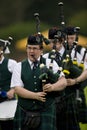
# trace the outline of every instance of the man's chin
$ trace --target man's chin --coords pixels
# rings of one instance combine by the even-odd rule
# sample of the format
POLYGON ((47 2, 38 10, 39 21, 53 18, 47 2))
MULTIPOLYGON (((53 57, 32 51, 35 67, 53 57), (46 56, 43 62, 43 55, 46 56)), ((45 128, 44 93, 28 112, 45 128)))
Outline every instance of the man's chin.
POLYGON ((36 57, 35 56, 31 56, 28 58, 32 61, 35 61, 36 59, 36 57))

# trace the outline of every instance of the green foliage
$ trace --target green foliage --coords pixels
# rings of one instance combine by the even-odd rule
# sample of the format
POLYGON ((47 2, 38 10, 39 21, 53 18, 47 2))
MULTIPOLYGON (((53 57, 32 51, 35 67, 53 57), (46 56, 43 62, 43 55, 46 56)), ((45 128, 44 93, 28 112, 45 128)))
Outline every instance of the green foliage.
POLYGON ((87 17, 86 19, 87 14, 87 10, 83 10, 81 11, 76 13, 71 17, 69 19, 69 24, 76 26, 79 26, 80 28, 80 32, 82 35, 86 35, 87 37, 87 28, 86 30, 87 22, 87 17))
MULTIPOLYGON (((32 22, 27 22, 21 23, 13 24, 5 28, 1 28, 0 31, 0 38, 5 39, 6 39, 10 36, 13 37, 14 41, 14 42, 20 39, 27 37, 29 34, 36 33, 36 24, 33 20, 32 22)), ((42 23, 41 24, 41 32, 49 28, 51 26, 46 25, 48 24, 42 23)))
POLYGON ((80 124, 81 130, 87 130, 87 124, 80 124))
MULTIPOLYGON (((6 39, 7 40, 10 35, 13 39, 11 46, 9 46, 11 52, 9 56, 6 55, 7 57, 17 59, 15 60, 19 61, 20 58, 20 60, 24 57, 25 53, 24 54, 16 49, 15 46, 16 41, 17 41, 26 37, 28 37, 28 35, 35 33, 36 33, 36 25, 35 21, 31 21, 29 22, 23 22, 15 24, 13 24, 7 27, 3 28, 0 29, 0 39, 6 39)), ((46 29, 50 28, 50 26, 44 23, 41 23, 41 24, 40 28, 41 32, 46 30, 46 29)))
MULTIPOLYGON (((40 14, 40 19, 43 23, 45 20, 45 22, 54 26, 59 26, 61 24, 60 11, 60 6, 59 8, 58 3, 61 1, 55 0, 54 1, 48 0, 34 0, 30 1, 26 0, 26 2, 23 0, 14 0, 16 1, 8 0, 9 1, 3 0, 2 2, 1 0, 0 6, 0 30, 2 30, 1 28, 9 26, 11 24, 13 24, 11 27, 13 27, 14 33, 13 32, 11 28, 9 27, 8 28, 7 30, 9 30, 11 35, 11 32, 14 37, 16 37, 16 34, 19 39, 21 36, 25 36, 28 35, 32 27, 32 24, 34 28, 34 22, 32 23, 31 21, 31 24, 27 29, 26 24, 24 28, 22 31, 23 26, 22 23, 19 23, 20 21, 23 22, 27 22, 34 20, 34 13, 37 12, 40 14), (18 29, 14 23, 18 23, 18 29), (20 30, 22 35, 20 36, 19 34, 20 30), (15 30, 17 30, 18 33, 15 33, 15 30), (27 31, 27 32, 25 31, 26 29, 27 31)), ((87 35, 87 31, 86 27, 87 19, 86 20, 87 13, 87 9, 86 4, 87 6, 87 1, 85 0, 67 0, 66 2, 63 0, 62 1, 64 5, 63 8, 64 6, 64 20, 67 25, 69 24, 73 24, 81 27, 81 33, 85 35, 87 35)), ((9 35, 8 32, 8 31, 4 33, 3 31, 0 31, 0 36, 2 37, 9 35), (2 34, 3 33, 5 34, 2 34)))

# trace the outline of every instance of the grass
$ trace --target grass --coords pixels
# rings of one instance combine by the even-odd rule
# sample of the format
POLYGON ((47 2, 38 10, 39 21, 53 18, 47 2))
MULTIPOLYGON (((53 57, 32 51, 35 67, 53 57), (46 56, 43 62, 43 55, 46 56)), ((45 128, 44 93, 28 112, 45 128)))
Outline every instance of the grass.
POLYGON ((81 130, 87 130, 87 124, 80 124, 81 130))
MULTIPOLYGON (((81 130, 87 130, 87 124, 84 124, 80 123, 81 130)), ((86 99, 86 105, 87 103, 87 86, 84 90, 85 95, 86 99)))

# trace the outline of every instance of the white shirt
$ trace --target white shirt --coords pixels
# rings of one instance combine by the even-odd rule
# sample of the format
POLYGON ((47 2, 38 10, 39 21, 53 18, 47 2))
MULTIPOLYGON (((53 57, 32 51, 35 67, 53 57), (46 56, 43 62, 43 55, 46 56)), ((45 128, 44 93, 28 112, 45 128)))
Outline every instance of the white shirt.
MULTIPOLYGON (((82 61, 83 56, 77 52, 77 61, 79 65, 82 61)), ((71 55, 73 61, 74 58, 75 50, 73 48, 71 55)), ((84 63, 84 70, 87 69, 87 62, 85 60, 84 63)))
MULTIPOLYGON (((82 47, 81 50, 80 54, 83 56, 85 51, 86 51, 86 48, 82 47)), ((85 58, 85 62, 87 62, 87 54, 86 52, 85 58)))
MULTIPOLYGON (((77 52, 77 60, 78 64, 80 64, 82 59, 82 55, 77 52)), ((73 49, 72 48, 71 55, 72 60, 74 60, 74 58, 75 50, 73 49)), ((65 48, 63 46, 59 52, 61 55, 62 56, 64 52, 65 48)), ((49 56, 49 52, 43 55, 44 58, 48 58, 49 56)), ((84 69, 87 69, 87 62, 85 60, 84 65, 84 69)))
MULTIPOLYGON (((21 79, 21 62, 17 63, 17 64, 14 69, 14 71, 12 75, 11 83, 11 87, 19 86, 22 87, 24 86, 23 81, 21 79)), ((53 72, 56 73, 59 69, 59 67, 55 61, 53 61, 53 72)), ((51 60, 52 59, 46 59, 46 65, 48 69, 51 61, 51 60)), ((65 75, 61 72, 60 77, 65 75)), ((30 60, 28 60, 29 64, 31 64, 30 60)))
POLYGON ((46 53, 42 56, 45 58, 49 58, 49 51, 48 53, 46 53))
POLYGON ((63 56, 65 50, 64 46, 62 46, 59 52, 61 57, 63 56))

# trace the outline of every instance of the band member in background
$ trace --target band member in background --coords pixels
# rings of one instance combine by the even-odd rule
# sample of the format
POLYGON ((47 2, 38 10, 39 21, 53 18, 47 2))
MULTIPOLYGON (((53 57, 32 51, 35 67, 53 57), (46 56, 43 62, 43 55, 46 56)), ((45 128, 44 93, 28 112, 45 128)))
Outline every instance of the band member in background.
MULTIPOLYGON (((86 50, 86 48, 79 44, 79 29, 81 28, 72 26, 67 26, 64 31, 66 35, 67 46, 69 50, 70 49, 71 49, 73 45, 73 41, 74 43, 76 40, 77 48, 77 52, 81 54, 83 58, 84 53, 86 50)), ((84 59, 87 63, 87 53, 86 51, 85 59, 84 59)))
POLYGON ((72 51, 74 52, 73 55, 74 53, 73 57, 73 61, 75 58, 75 61, 80 61, 78 62, 77 62, 77 66, 80 66, 80 65, 85 67, 83 67, 83 70, 82 67, 81 68, 82 72, 83 71, 81 75, 80 76, 78 75, 76 79, 73 75, 73 77, 71 80, 71 78, 66 81, 68 81, 68 85, 73 87, 70 88, 74 88, 76 85, 76 87, 79 86, 78 90, 77 88, 76 91, 76 95, 79 97, 76 99, 80 100, 77 102, 80 102, 80 107, 78 104, 77 107, 77 112, 75 113, 78 113, 78 119, 77 121, 79 125, 79 122, 83 123, 87 123, 87 111, 86 98, 84 92, 84 88, 86 88, 87 86, 87 80, 86 76, 87 70, 86 71, 87 67, 87 60, 86 62, 87 53, 85 56, 86 50, 86 48, 85 48, 80 45, 79 44, 78 40, 79 38, 78 31, 77 33, 76 27, 70 26, 69 26, 65 28, 66 32, 65 30, 66 34, 66 38, 69 51, 72 47, 73 45, 73 49, 72 51), (74 43, 76 44, 74 49, 74 43), (77 56, 77 53, 81 54, 77 56))
MULTIPOLYGON (((15 115, 14 124, 14 130, 19 130, 20 127, 21 129, 22 130, 26 130, 30 128, 30 129, 34 130, 47 130, 48 128, 51 130, 56 130, 56 118, 55 103, 55 99, 53 95, 53 91, 59 91, 63 90, 66 86, 67 85, 66 80, 63 73, 61 72, 59 77, 60 77, 58 81, 54 83, 49 83, 52 81, 47 81, 49 82, 42 86, 42 82, 39 78, 40 74, 41 74, 40 65, 42 61, 47 67, 49 70, 50 61, 51 61, 50 59, 46 59, 42 57, 41 57, 43 50, 43 42, 41 36, 42 35, 36 34, 32 35, 31 34, 28 38, 26 47, 27 55, 27 59, 17 64, 17 65, 14 70, 12 77, 11 87, 14 87, 15 91, 15 92, 18 96, 18 105, 17 110, 15 115), (26 118, 26 112, 28 117, 28 114, 29 116, 32 111, 34 116, 34 112, 40 113, 40 121, 38 125, 37 124, 37 118, 34 122, 34 124, 31 124, 32 120, 30 117, 26 118), (34 62, 37 62, 37 65, 33 71, 34 62), (33 127, 36 126, 35 128, 33 127), (20 111, 20 115, 19 113, 20 111)), ((57 72, 59 68, 56 62, 54 60, 53 63, 53 72, 55 73, 57 72)), ((48 78, 49 80, 49 77, 48 78)))
MULTIPOLYGON (((71 88, 71 87, 67 86, 69 87, 66 87, 62 92, 61 90, 60 97, 58 92, 58 97, 56 99, 56 108, 57 116, 56 114, 57 118, 57 129, 64 130, 62 129, 69 130, 67 129, 74 130, 78 130, 80 129, 79 122, 77 114, 77 109, 75 101, 76 99, 76 90, 75 86, 71 88)), ((48 36, 48 37, 50 40, 52 46, 53 46, 55 47, 51 49, 55 49, 54 60, 61 66, 59 67, 63 67, 63 60, 66 59, 67 54, 69 55, 71 60, 73 61, 74 59, 75 50, 74 47, 72 49, 73 43, 75 41, 72 42, 72 46, 70 48, 66 48, 66 44, 64 40, 64 36, 62 30, 60 30, 60 29, 56 27, 57 28, 53 28, 49 29, 48 36), (60 57, 58 56, 57 55, 57 54, 61 56, 60 57)), ((43 55, 43 57, 47 58, 47 57, 51 58, 52 50, 51 51, 43 55)), ((82 58, 82 57, 77 51, 77 62, 80 63, 82 58)), ((74 32, 71 31, 73 30, 69 30, 73 33, 73 35, 75 35, 74 32)), ((74 37, 74 41, 76 37, 74 36, 74 37)), ((69 68, 69 66, 66 67, 69 68)), ((73 77, 74 79, 74 76, 73 77)), ((82 122, 82 119, 81 120, 82 122)))
MULTIPOLYGON (((54 59, 60 67, 61 69, 63 58, 64 60, 67 54, 67 51, 64 46, 63 44, 64 42, 64 36, 62 30, 57 27, 53 27, 49 29, 48 34, 48 38, 50 41, 50 46, 52 47, 50 51, 47 53, 43 55, 43 57, 52 59, 54 57, 54 59), (52 53, 53 51, 54 53, 52 53), (54 54, 54 56, 52 55, 54 54)), ((65 115, 65 111, 66 111, 65 109, 66 107, 62 99, 64 96, 65 98, 65 91, 66 87, 65 89, 61 91, 56 93, 55 104, 56 102, 56 124, 57 130, 61 130, 66 129, 66 124, 64 120, 66 120, 65 115)))
MULTIPOLYGON (((0 39, 0 105, 3 105, 3 101, 5 104, 6 100, 10 102, 13 98, 14 100, 14 89, 12 88, 10 88, 11 77, 13 72, 14 67, 17 63, 15 60, 6 58, 4 55, 8 53, 9 53, 8 46, 6 45, 10 42, 9 41, 0 39)), ((4 119, 0 119, 0 124, 1 130, 7 130, 5 129, 12 130, 13 130, 13 119, 9 119, 7 116, 6 119, 2 120, 4 119)), ((5 108, 7 112, 8 103, 6 108, 6 105, 5 108)), ((11 109, 10 106, 9 104, 9 109, 11 109)), ((0 110, 1 112, 1 107, 0 106, 0 110)), ((5 113, 5 112, 3 113, 4 115, 5 113)), ((9 115, 8 112, 7 115, 9 115)), ((2 113, 0 113, 0 114, 1 115, 2 113)))
MULTIPOLYGON (((50 45, 50 51, 49 52, 44 54, 43 57, 46 58, 51 58, 51 53, 53 56, 52 51, 55 50, 56 50, 56 44, 54 42, 55 36, 59 34, 58 33, 61 33, 59 28, 57 27, 53 27, 49 29, 48 32, 48 38, 50 42, 49 47, 50 45)), ((56 61, 56 53, 54 54, 55 58, 54 58, 56 61)), ((62 34, 60 34, 60 35, 61 35, 62 34)), ((63 41, 62 40, 62 42, 63 42, 63 41)))

